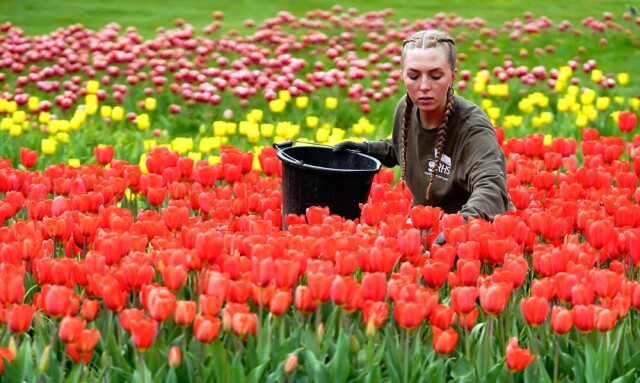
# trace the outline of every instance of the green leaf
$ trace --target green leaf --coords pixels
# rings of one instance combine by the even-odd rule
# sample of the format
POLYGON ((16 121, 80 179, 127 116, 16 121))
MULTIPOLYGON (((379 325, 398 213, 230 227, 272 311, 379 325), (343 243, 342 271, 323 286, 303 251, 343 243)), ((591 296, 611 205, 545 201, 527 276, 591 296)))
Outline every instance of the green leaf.
POLYGON ((498 363, 492 367, 486 375, 482 378, 482 382, 492 383, 499 381, 506 381, 508 374, 510 374, 504 363, 498 363))
POLYGON ((80 379, 84 365, 82 364, 75 364, 71 371, 67 376, 66 380, 66 383, 77 383, 81 380, 80 379))
POLYGON ((349 361, 350 343, 348 337, 344 332, 339 334, 334 356, 329 364, 331 382, 346 382, 349 375, 349 370, 350 368, 349 361))
POLYGON ((366 375, 364 381, 366 383, 379 383, 382 381, 382 377, 380 367, 379 365, 375 365, 371 366, 370 370, 366 375))
POLYGON ((316 359, 314 353, 309 350, 305 350, 304 354, 305 358, 306 366, 312 381, 317 382, 329 382, 329 373, 326 366, 322 363, 316 359))
POLYGON ((612 381, 611 383, 626 383, 633 382, 633 379, 636 373, 636 370, 637 369, 633 368, 630 370, 624 375, 612 381))
POLYGON ((176 373, 175 369, 171 368, 167 374, 165 379, 164 382, 167 383, 176 383, 178 382, 176 373))
POLYGON ((264 381, 263 375, 265 370, 269 364, 270 360, 269 358, 268 358, 260 365, 255 368, 249 373, 248 380, 251 383, 259 383, 264 381))
POLYGON ((248 382, 244 370, 244 366, 239 358, 234 358, 231 367, 228 371, 228 377, 227 381, 235 383, 243 383, 248 382))
POLYGON ((462 357, 456 361, 451 370, 451 376, 455 379, 466 377, 475 374, 475 368, 472 363, 465 358, 467 357, 462 357))
MULTIPOLYGON (((36 366, 32 356, 30 341, 25 337, 18 350, 15 356, 13 363, 8 363, 5 359, 4 362, 5 370, 4 377, 9 381, 23 381, 26 379, 30 372, 35 371, 36 366)), ((57 363, 55 363, 56 367, 57 368, 57 363)), ((52 363, 50 363, 51 368, 52 363)))

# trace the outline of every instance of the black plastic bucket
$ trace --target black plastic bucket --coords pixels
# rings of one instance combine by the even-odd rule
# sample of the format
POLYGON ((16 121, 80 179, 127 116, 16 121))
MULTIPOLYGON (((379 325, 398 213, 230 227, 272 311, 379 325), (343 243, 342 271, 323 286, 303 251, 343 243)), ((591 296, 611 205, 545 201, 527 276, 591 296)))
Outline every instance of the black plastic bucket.
POLYGON ((310 206, 328 207, 331 214, 336 214, 348 219, 357 219, 361 213, 359 204, 367 202, 374 176, 379 172, 381 165, 380 161, 372 157, 353 150, 347 150, 339 152, 333 152, 333 147, 308 145, 300 146, 292 146, 292 141, 273 145, 278 150, 277 156, 283 164, 282 177, 283 217, 291 213, 303 215, 310 206))

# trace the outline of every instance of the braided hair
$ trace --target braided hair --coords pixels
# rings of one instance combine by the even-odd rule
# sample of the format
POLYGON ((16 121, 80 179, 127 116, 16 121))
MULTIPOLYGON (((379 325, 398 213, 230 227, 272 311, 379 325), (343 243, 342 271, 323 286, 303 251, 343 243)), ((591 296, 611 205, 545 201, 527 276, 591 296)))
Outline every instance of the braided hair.
MULTIPOLYGON (((441 47, 446 49, 448 61, 452 70, 456 69, 456 59, 457 53, 454 40, 445 33, 437 30, 428 30, 414 33, 407 38, 403 44, 403 49, 401 57, 401 63, 404 68, 406 53, 409 49, 419 48, 423 49, 437 47, 441 47)), ((453 88, 451 84, 447 92, 447 100, 444 115, 442 120, 438 127, 438 131, 436 145, 436 158, 431 173, 425 195, 427 200, 430 198, 431 186, 436 176, 437 170, 440 164, 447 135, 446 128, 453 109, 453 88)), ((401 169, 402 179, 405 179, 409 129, 411 124, 412 112, 414 104, 408 94, 405 97, 405 107, 403 113, 403 124, 401 134, 403 150, 402 153, 402 164, 401 169)))

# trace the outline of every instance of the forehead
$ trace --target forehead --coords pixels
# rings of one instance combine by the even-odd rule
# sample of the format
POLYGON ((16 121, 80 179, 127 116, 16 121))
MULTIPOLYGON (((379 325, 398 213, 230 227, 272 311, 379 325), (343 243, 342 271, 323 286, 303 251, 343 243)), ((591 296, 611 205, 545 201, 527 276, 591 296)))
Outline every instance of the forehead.
POLYGON ((448 52, 444 47, 438 46, 437 47, 421 48, 410 48, 405 53, 403 68, 407 70, 429 71, 438 69, 447 70, 451 70, 448 60, 448 52))

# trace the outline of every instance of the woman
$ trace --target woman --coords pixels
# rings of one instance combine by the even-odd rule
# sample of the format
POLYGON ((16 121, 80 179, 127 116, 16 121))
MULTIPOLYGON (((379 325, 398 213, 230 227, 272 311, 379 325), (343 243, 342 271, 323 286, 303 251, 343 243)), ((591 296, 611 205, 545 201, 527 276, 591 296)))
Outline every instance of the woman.
POLYGON ((498 142, 492 124, 480 107, 453 93, 453 84, 457 75, 455 42, 441 31, 429 30, 415 33, 405 40, 401 57, 402 77, 407 93, 397 104, 394 115, 392 138, 362 143, 347 141, 338 144, 334 150, 355 149, 377 158, 387 167, 401 166, 402 176, 413 194, 414 204, 437 206, 442 208, 446 214, 459 213, 466 219, 471 216, 491 220, 496 215, 514 209, 507 191, 504 155, 498 142))

